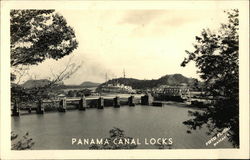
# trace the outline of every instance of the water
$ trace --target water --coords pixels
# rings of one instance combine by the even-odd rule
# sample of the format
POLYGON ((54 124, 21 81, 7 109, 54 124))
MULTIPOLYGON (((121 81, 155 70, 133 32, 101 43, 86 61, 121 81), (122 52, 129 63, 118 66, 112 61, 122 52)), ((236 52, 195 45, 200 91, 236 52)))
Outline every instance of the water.
MULTIPOLYGON (((164 137, 173 139, 173 149, 187 149, 210 148, 232 148, 232 146, 226 139, 220 143, 215 147, 212 145, 206 146, 205 143, 213 136, 208 136, 206 133, 207 129, 203 128, 200 130, 194 131, 190 134, 187 133, 187 127, 181 123, 189 119, 188 110, 193 110, 186 107, 171 104, 163 107, 143 106, 138 105, 134 107, 124 106, 120 108, 107 107, 102 110, 94 109, 88 109, 85 111, 80 111, 76 110, 63 113, 56 112, 52 113, 46 113, 42 115, 33 114, 29 115, 25 115, 18 117, 12 117, 12 130, 21 135, 28 131, 35 142, 33 149, 88 149, 89 145, 71 145, 72 138, 104 138, 109 137, 109 130, 115 127, 117 127, 125 131, 125 135, 134 138, 139 138, 142 143, 146 139, 164 137)), ((146 145, 144 143, 138 145, 138 149, 157 149, 157 147, 153 145, 146 145)))

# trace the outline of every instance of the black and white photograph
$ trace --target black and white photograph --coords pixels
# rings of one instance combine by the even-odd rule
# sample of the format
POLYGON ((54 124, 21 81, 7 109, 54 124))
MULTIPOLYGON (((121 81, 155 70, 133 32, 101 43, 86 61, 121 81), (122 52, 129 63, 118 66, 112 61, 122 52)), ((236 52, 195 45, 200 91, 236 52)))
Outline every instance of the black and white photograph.
MULTIPOLYGON (((242 79, 240 68, 242 62, 239 56, 250 55, 241 51, 240 35, 242 26, 240 16, 244 13, 239 6, 202 8, 197 7, 180 9, 176 7, 157 8, 153 7, 141 8, 129 7, 121 9, 115 7, 102 9, 96 7, 97 3, 88 8, 47 7, 41 8, 28 7, 12 8, 8 9, 9 21, 9 40, 7 58, 10 68, 7 77, 9 84, 0 84, 9 86, 8 106, 1 106, 1 110, 8 110, 5 116, 9 118, 9 137, 10 151, 31 151, 58 150, 89 151, 93 152, 101 150, 138 150, 146 152, 177 150, 181 149, 186 151, 200 149, 207 151, 214 150, 232 150, 249 149, 249 126, 241 130, 240 120, 245 115, 240 113, 249 111, 249 104, 242 105, 239 99, 243 99, 240 90, 242 79), (240 142, 244 141, 248 139, 248 145, 240 142), (241 131, 245 130, 244 137, 241 131)), ((250 88, 245 88, 248 93, 250 88)))

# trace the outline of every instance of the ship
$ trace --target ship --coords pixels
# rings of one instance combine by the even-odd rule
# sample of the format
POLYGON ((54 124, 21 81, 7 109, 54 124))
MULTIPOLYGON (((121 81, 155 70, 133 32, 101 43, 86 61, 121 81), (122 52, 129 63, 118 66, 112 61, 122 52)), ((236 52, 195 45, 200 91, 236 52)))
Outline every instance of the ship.
MULTIPOLYGON (((117 93, 128 94, 132 94, 136 93, 136 89, 135 91, 131 86, 129 86, 122 84, 118 83, 118 81, 114 83, 108 83, 108 77, 107 72, 105 76, 106 81, 104 85, 97 89, 98 92, 107 93, 117 93)), ((123 76, 124 80, 126 78, 125 69, 123 69, 123 76)))
POLYGON ((115 83, 117 84, 107 84, 101 87, 100 90, 101 92, 108 93, 128 93, 133 94, 131 93, 136 93, 136 89, 135 91, 131 86, 127 86, 123 84, 115 83))

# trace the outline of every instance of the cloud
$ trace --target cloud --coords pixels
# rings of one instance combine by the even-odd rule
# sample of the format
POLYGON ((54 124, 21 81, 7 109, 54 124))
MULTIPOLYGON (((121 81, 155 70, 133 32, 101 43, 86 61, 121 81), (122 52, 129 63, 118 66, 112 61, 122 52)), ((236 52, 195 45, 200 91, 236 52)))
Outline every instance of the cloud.
POLYGON ((177 31, 179 27, 180 28, 192 23, 196 21, 197 22, 203 19, 200 12, 199 11, 181 10, 131 10, 129 11, 124 13, 123 17, 121 17, 121 19, 118 24, 120 25, 124 25, 125 24, 133 26, 133 28, 130 35, 133 37, 145 37, 149 36, 154 37, 165 36, 172 33, 169 32, 177 31))
POLYGON ((126 23, 136 25, 140 25, 144 26, 150 23, 163 13, 167 11, 161 10, 131 10, 129 11, 128 11, 119 23, 122 24, 126 23))
MULTIPOLYGON (((194 42, 194 36, 200 34, 201 29, 206 27, 211 28, 211 27, 218 28, 218 24, 220 24, 223 16, 222 10, 215 11, 211 10, 180 10, 174 10, 87 10, 63 10, 59 12, 67 19, 68 24, 75 29, 76 34, 79 45, 78 49, 73 52, 75 61, 84 61, 83 66, 73 75, 64 83, 68 84, 79 84, 84 81, 105 82, 105 74, 107 73, 109 78, 121 77, 124 68, 128 77, 144 79, 158 78, 164 74, 177 73, 182 73, 187 76, 197 76, 195 67, 187 68, 181 68, 180 64, 185 56, 185 50, 193 49, 192 43, 194 42)), ((49 68, 58 69, 63 68, 64 62, 67 62, 67 57, 56 61, 42 63, 32 69, 31 73, 39 74, 39 78, 43 78, 48 77, 50 71, 49 68)))

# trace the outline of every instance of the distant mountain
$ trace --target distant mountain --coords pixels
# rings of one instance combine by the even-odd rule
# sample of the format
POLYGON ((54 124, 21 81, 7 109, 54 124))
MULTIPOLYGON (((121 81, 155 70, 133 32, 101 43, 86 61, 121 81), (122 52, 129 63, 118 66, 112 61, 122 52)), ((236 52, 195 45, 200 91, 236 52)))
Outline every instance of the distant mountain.
MULTIPOLYGON (((62 82, 58 82, 56 86, 52 86, 56 89, 65 89, 69 88, 67 89, 80 88, 87 88, 96 87, 101 84, 100 83, 96 83, 88 81, 86 81, 79 85, 66 85, 62 82)), ((42 87, 48 85, 51 81, 47 79, 41 79, 37 80, 28 80, 24 83, 21 86, 28 89, 38 87, 42 87)))
POLYGON ((80 86, 88 88, 91 87, 96 87, 100 85, 100 83, 90 82, 91 81, 86 81, 82 83, 81 82, 80 86))
MULTIPOLYGON (((43 87, 49 84, 50 82, 51 84, 51 81, 47 79, 40 79, 38 80, 27 80, 25 83, 21 84, 21 86, 28 89, 38 87, 43 87)), ((54 87, 57 87, 64 86, 64 84, 62 81, 60 82, 55 83, 54 87)))
POLYGON ((29 88, 42 87, 49 84, 51 82, 49 80, 45 79, 42 79, 38 80, 28 80, 24 83, 21 85, 21 86, 25 88, 29 88))
MULTIPOLYGON (((201 83, 196 79, 192 78, 188 78, 184 76, 181 74, 173 74, 169 75, 166 75, 158 79, 146 80, 142 80, 131 78, 119 78, 110 80, 106 83, 101 83, 103 84, 87 81, 84 82, 79 85, 65 85, 62 83, 58 83, 57 87, 55 87, 59 89, 74 88, 87 88, 96 87, 100 88, 102 86, 106 84, 114 84, 118 83, 130 86, 134 89, 146 89, 160 86, 161 85, 168 85, 172 86, 181 84, 182 83, 186 83, 190 88, 194 88, 200 85, 201 83)), ((22 84, 21 86, 25 88, 43 87, 51 82, 47 79, 41 79, 39 80, 29 80, 22 84)))
POLYGON ((146 80, 141 80, 130 78, 119 78, 110 80, 106 83, 101 84, 99 87, 100 87, 106 84, 113 84, 118 83, 131 86, 134 89, 145 89, 150 88, 157 87, 161 85, 168 85, 172 86, 177 85, 184 83, 188 84, 186 85, 193 88, 196 82, 197 84, 198 82, 198 80, 193 78, 188 78, 184 76, 181 74, 172 74, 170 75, 166 75, 158 79, 146 80))

